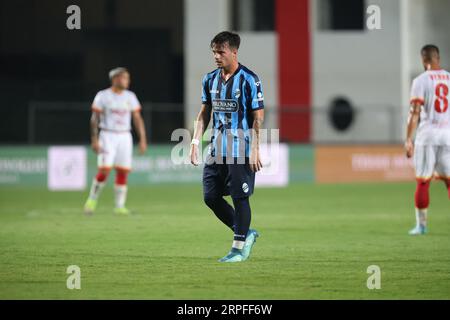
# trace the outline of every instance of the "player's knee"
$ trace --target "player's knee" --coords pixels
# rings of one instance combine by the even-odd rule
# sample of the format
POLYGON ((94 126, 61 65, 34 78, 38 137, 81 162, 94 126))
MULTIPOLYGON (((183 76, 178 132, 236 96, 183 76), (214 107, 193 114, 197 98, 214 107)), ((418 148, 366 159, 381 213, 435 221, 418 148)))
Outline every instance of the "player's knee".
POLYGON ((110 170, 106 168, 100 168, 96 176, 96 180, 99 182, 102 182, 106 181, 109 175, 110 170))
POLYGON ((249 207, 249 197, 233 197, 232 199, 235 207, 249 207))
POLYGON ((210 209, 214 211, 217 207, 220 200, 220 198, 212 196, 204 196, 204 202, 210 209))
POLYGON ((417 183, 417 189, 420 190, 427 191, 429 189, 430 185, 430 180, 418 180, 417 183))
POLYGON ((116 179, 115 181, 116 185, 126 185, 127 183, 128 172, 126 170, 118 169, 116 171, 116 179))

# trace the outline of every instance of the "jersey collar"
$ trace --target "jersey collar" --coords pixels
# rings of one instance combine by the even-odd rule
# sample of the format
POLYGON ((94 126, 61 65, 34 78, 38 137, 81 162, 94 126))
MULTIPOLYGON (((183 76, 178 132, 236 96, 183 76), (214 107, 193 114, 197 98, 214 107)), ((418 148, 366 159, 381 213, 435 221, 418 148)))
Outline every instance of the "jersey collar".
POLYGON ((219 68, 219 78, 222 82, 222 83, 226 84, 241 70, 242 66, 239 62, 238 64, 238 68, 235 71, 226 81, 223 79, 221 71, 222 69, 219 68))

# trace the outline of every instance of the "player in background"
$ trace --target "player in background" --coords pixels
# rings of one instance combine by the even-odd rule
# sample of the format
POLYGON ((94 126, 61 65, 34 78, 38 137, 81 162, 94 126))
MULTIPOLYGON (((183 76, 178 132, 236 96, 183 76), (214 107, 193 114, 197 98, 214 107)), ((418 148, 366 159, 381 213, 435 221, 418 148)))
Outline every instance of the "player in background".
POLYGON ((115 68, 108 73, 111 81, 111 87, 98 92, 92 104, 92 114, 90 123, 91 129, 91 147, 98 155, 98 172, 93 180, 89 195, 84 208, 86 214, 92 214, 96 208, 98 198, 106 182, 112 168, 116 170, 115 185, 115 214, 129 214, 129 210, 125 206, 127 194, 127 176, 131 169, 133 144, 131 132, 131 118, 139 137, 139 150, 141 154, 145 153, 147 146, 146 132, 143 119, 140 112, 141 106, 135 94, 128 90, 130 82, 130 74, 126 68, 115 68))
POLYGON ((439 50, 435 45, 427 45, 422 48, 421 53, 423 65, 426 71, 413 80, 411 94, 411 107, 407 125, 407 136, 405 144, 407 158, 414 156, 414 161, 417 184, 415 195, 416 219, 416 225, 408 234, 413 235, 419 235, 427 233, 427 213, 429 205, 429 186, 434 175, 445 182, 450 199, 450 116, 449 103, 450 73, 445 70, 441 69, 439 50), (417 128, 417 133, 413 144, 413 136, 417 128))
POLYGON ((255 172, 259 171, 262 167, 259 150, 259 135, 264 116, 264 109, 262 87, 257 75, 238 62, 237 54, 240 43, 240 38, 237 34, 225 31, 216 35, 210 43, 217 69, 205 75, 202 82, 202 105, 196 121, 194 137, 191 143, 190 158, 192 164, 198 165, 199 149, 199 144, 212 116, 213 128, 214 132, 211 139, 211 145, 206 163, 203 170, 203 187, 204 201, 220 220, 234 232, 234 238, 231 251, 219 261, 224 262, 239 262, 248 259, 253 245, 258 235, 257 231, 250 229, 251 213, 249 198, 253 192, 255 177, 255 172), (234 207, 229 204, 222 196, 231 195, 234 207))

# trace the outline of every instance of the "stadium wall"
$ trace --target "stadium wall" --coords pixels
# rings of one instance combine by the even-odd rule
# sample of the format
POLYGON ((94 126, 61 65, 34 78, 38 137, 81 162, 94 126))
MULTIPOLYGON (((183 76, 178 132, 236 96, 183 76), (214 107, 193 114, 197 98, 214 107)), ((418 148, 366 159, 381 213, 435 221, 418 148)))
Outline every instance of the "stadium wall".
MULTIPOLYGON (((323 29, 320 25, 319 20, 322 1, 312 1, 311 15, 312 43, 312 101, 315 111, 312 115, 313 121, 313 131, 312 136, 313 142, 343 142, 351 140, 359 143, 386 141, 390 141, 393 135, 398 142, 402 134, 402 119, 401 110, 403 105, 407 105, 402 89, 402 75, 403 69, 401 40, 402 36, 401 23, 404 16, 400 6, 401 1, 383 0, 367 1, 366 7, 370 4, 378 5, 381 9, 381 30, 333 30, 323 29), (335 98, 343 98, 349 101, 354 108, 358 108, 351 126, 345 131, 336 130, 330 123, 328 109, 335 98), (391 124, 392 118, 395 118, 395 125, 391 124)), ((366 19, 364 14, 364 28, 366 19)))

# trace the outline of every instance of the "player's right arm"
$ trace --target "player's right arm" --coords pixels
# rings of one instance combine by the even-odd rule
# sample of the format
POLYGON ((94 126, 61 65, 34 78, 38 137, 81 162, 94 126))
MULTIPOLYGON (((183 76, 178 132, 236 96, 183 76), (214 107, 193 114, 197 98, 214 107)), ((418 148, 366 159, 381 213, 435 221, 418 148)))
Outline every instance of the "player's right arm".
POLYGON ((190 152, 190 160, 193 165, 197 166, 199 163, 199 145, 202 140, 203 135, 210 122, 212 109, 211 98, 209 87, 210 78, 208 74, 203 77, 202 82, 202 104, 201 109, 196 119, 194 126, 194 136, 191 143, 190 152))
POLYGON ((95 153, 99 153, 100 151, 99 138, 99 112, 94 109, 94 104, 92 108, 92 113, 90 121, 91 142, 91 146, 95 153))
POLYGON ((101 150, 100 151, 99 136, 99 131, 100 113, 103 112, 102 93, 100 90, 95 97, 91 107, 92 113, 90 121, 90 130, 91 142, 91 146, 94 151, 94 152, 98 154, 101 150))
POLYGON ((210 104, 202 104, 201 110, 197 116, 195 123, 194 130, 194 136, 191 144, 190 153, 190 160, 193 165, 197 166, 199 162, 198 160, 199 152, 199 144, 202 139, 204 133, 209 124, 211 117, 211 113, 212 109, 210 104))

